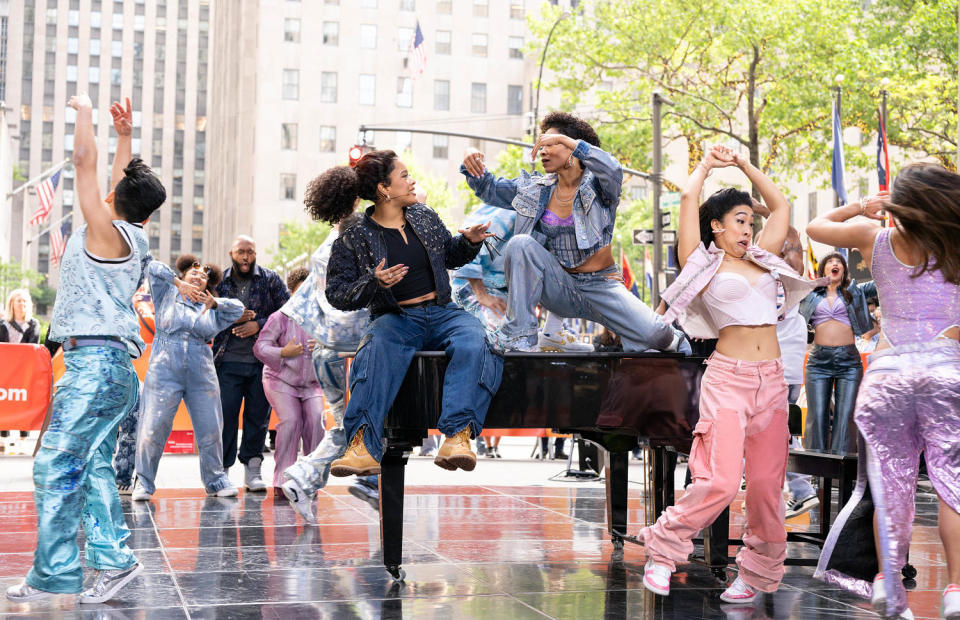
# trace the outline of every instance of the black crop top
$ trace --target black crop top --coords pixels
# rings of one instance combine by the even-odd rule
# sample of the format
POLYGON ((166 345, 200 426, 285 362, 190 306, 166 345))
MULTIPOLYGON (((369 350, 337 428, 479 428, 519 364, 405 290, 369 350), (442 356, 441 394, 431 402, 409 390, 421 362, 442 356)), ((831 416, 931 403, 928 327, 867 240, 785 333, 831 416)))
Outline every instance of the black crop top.
POLYGON ((387 249, 387 267, 399 264, 405 264, 409 269, 406 276, 398 283, 390 288, 397 302, 401 302, 428 294, 436 290, 434 277, 427 252, 418 236, 411 228, 407 227, 406 231, 407 243, 398 229, 384 229, 384 238, 387 249))

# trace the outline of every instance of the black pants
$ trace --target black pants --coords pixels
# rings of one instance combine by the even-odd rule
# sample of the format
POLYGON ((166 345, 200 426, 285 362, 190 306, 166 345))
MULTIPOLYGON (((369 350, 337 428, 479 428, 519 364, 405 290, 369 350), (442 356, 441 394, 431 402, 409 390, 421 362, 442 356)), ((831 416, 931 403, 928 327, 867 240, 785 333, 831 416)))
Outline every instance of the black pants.
POLYGON ((222 362, 216 366, 223 414, 223 467, 228 468, 236 462, 238 456, 237 445, 237 435, 241 405, 243 405, 243 433, 239 449, 239 461, 244 465, 252 458, 262 458, 269 421, 270 406, 263 389, 262 380, 262 363, 222 362))

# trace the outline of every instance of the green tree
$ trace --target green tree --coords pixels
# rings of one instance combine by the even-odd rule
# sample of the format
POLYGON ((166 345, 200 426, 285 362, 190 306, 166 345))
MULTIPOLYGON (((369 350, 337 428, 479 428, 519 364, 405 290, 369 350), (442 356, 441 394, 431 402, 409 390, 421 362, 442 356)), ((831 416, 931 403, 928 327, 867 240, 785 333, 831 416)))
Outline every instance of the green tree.
POLYGON ((422 166, 411 151, 405 151, 401 157, 402 161, 407 165, 409 173, 417 182, 417 187, 425 191, 427 196, 426 204, 436 211, 449 229, 455 234, 456 230, 451 218, 451 209, 455 203, 454 196, 445 179, 429 173, 426 168, 422 166))
POLYGON ((29 290, 35 308, 44 309, 52 306, 57 292, 47 285, 47 276, 36 271, 17 261, 0 261, 0 304, 5 304, 7 296, 13 289, 25 288, 29 290))
POLYGON ((330 225, 325 223, 307 219, 305 220, 284 222, 277 245, 268 251, 270 258, 269 267, 276 270, 284 270, 285 265, 296 266, 291 263, 307 264, 310 256, 324 240, 330 231, 330 225))
MULTIPOLYGON (((513 145, 509 145, 497 155, 493 162, 487 161, 488 168, 494 175, 507 178, 516 178, 520 176, 522 171, 531 172, 531 161, 523 155, 529 155, 529 150, 513 145)), ((464 180, 458 184, 458 189, 465 203, 464 213, 468 214, 474 209, 481 205, 481 200, 477 197, 464 180)), ((542 174, 544 170, 538 159, 534 169, 542 174)))

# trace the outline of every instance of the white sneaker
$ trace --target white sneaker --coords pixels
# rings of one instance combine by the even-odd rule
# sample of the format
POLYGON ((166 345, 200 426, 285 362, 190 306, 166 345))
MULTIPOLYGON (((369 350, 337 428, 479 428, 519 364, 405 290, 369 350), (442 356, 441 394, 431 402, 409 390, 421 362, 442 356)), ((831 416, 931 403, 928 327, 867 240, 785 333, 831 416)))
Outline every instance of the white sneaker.
POLYGON ((648 558, 645 568, 643 585, 644 583, 645 588, 654 593, 663 596, 668 596, 670 592, 670 580, 673 572, 667 567, 662 565, 656 564, 652 558, 648 558))
POLYGON ((541 332, 538 337, 538 346, 541 351, 549 352, 585 353, 594 351, 594 347, 590 344, 583 343, 579 341, 574 333, 566 329, 564 329, 556 334, 552 334, 545 332, 541 332))
POLYGON ((947 620, 960 620, 960 585, 956 584, 951 584, 943 591, 942 604, 942 615, 947 620))
POLYGON ((16 603, 22 603, 39 600, 53 596, 53 593, 37 589, 27 584, 25 580, 19 584, 11 586, 6 590, 6 596, 9 601, 16 603))
POLYGON ((250 459, 244 467, 245 468, 244 485, 247 490, 254 491, 267 491, 267 484, 262 480, 261 473, 262 457, 255 457, 250 459))
POLYGON ((728 603, 748 604, 752 603, 757 596, 757 592, 751 588, 738 576, 736 580, 721 594, 720 599, 728 603))
POLYGON ((134 486, 134 489, 131 495, 131 499, 134 501, 149 501, 152 497, 152 493, 146 491, 142 485, 137 481, 134 486))
POLYGON ((314 511, 314 505, 315 497, 307 494, 295 480, 291 479, 287 479, 281 486, 284 495, 298 514, 308 523, 315 524, 317 521, 314 511))
POLYGON ((96 604, 108 601, 124 586, 143 572, 144 568, 142 564, 138 562, 131 567, 120 570, 103 570, 97 571, 97 576, 93 584, 80 595, 79 602, 83 604, 96 604))
POLYGON ((872 607, 879 613, 883 614, 885 610, 886 598, 886 594, 884 586, 884 577, 883 573, 878 573, 873 581, 872 587, 871 602, 872 607))
POLYGON ((208 496, 220 497, 222 498, 237 497, 239 492, 237 488, 231 484, 231 485, 218 490, 214 492, 207 492, 208 496))

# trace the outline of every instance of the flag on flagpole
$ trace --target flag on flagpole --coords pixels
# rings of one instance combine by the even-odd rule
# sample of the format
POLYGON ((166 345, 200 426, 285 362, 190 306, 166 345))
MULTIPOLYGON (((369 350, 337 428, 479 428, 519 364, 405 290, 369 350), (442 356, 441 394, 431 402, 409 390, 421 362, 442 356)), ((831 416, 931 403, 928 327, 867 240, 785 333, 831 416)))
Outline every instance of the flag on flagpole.
POLYGON ((636 282, 629 263, 622 249, 621 250, 621 267, 624 285, 629 290, 636 296, 639 297, 639 293, 636 282))
POLYGON ((889 166, 887 140, 885 121, 878 107, 878 127, 877 150, 877 167, 879 186, 880 191, 888 190, 889 186, 889 166))
POLYGON ((30 225, 38 225, 44 222, 49 216, 52 210, 53 202, 61 173, 61 170, 58 171, 37 185, 36 192, 40 203, 38 208, 34 213, 30 221, 30 225))
POLYGON ((848 200, 844 184, 844 156, 842 140, 842 128, 839 109, 835 98, 833 105, 833 147, 832 170, 832 186, 839 198, 839 205, 845 205, 848 200))
POLYGON ((652 291, 653 287, 653 280, 654 276, 652 255, 648 246, 645 250, 644 273, 646 289, 652 291))
POLYGON ((810 279, 817 279, 818 262, 817 258, 812 249, 812 245, 808 240, 808 248, 809 270, 808 274, 810 279))
POLYGON ((425 42, 420 25, 418 20, 416 27, 415 34, 411 46, 411 50, 413 59, 413 63, 411 69, 411 74, 413 79, 420 77, 423 73, 425 68, 426 62, 425 42))
POLYGON ((64 226, 52 228, 49 234, 50 254, 50 259, 54 265, 58 265, 64 254, 66 247, 66 236, 64 233, 64 226))

